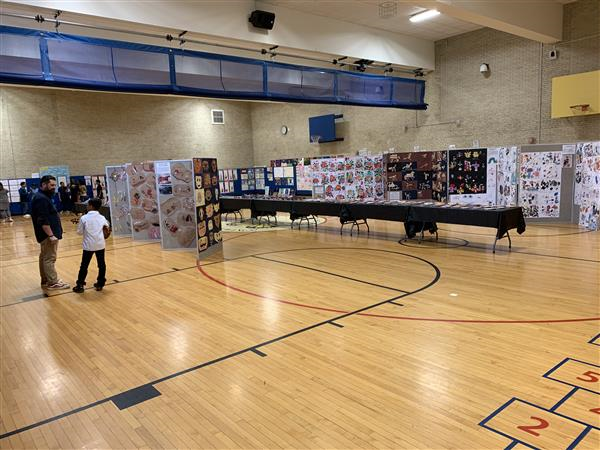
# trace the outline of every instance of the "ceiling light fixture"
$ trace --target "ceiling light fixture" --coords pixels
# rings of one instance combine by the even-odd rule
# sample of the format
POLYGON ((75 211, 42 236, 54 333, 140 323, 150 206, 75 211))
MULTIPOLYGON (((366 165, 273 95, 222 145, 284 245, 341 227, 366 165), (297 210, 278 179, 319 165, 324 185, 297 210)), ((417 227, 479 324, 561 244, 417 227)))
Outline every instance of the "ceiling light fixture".
POLYGON ((434 10, 425 10, 414 15, 410 16, 409 20, 412 22, 421 22, 432 18, 440 14, 438 10, 432 9, 434 10))

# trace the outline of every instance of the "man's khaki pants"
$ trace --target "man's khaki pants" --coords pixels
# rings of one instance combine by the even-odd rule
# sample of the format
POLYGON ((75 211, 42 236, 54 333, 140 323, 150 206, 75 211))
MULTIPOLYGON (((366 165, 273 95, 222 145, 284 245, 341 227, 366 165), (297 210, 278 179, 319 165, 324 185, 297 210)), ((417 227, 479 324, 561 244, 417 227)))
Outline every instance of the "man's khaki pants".
POLYGON ((40 243, 41 250, 39 258, 39 268, 41 279, 41 283, 51 285, 58 281, 58 276, 55 267, 55 263, 57 258, 58 240, 51 241, 48 237, 40 243))

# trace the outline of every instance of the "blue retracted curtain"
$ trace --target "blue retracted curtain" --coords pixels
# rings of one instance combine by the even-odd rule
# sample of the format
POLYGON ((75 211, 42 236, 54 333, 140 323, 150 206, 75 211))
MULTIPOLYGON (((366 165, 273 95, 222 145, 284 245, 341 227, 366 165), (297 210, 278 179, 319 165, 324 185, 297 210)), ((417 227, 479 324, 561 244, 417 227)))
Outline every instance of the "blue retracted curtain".
POLYGON ((86 37, 3 26, 0 26, 0 82, 71 86, 119 91, 155 92, 229 98, 242 98, 315 103, 331 103, 416 109, 427 109, 424 102, 425 82, 420 80, 352 73, 340 70, 322 69, 236 57, 86 37))

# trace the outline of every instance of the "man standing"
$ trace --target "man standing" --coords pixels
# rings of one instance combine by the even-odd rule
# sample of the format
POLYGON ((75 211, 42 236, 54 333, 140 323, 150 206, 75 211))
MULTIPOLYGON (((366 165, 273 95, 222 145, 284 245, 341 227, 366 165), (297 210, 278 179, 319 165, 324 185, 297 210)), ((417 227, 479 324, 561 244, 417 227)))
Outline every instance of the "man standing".
POLYGON ((65 185, 65 183, 61 181, 60 184, 58 192, 59 194, 59 199, 61 207, 61 213, 66 212, 72 210, 69 206, 70 196, 69 188, 65 185))
POLYGON ((21 182, 20 184, 19 193, 20 203, 22 215, 26 218, 30 218, 29 211, 29 203, 30 197, 29 199, 30 193, 27 187, 25 182, 21 182))
POLYGON ((32 202, 31 214, 36 238, 41 248, 39 259, 39 267, 42 288, 46 290, 54 290, 69 289, 70 285, 59 279, 55 269, 55 264, 57 256, 58 242, 62 237, 62 228, 60 218, 52 200, 55 193, 56 185, 56 178, 50 175, 42 176, 39 190, 34 196, 32 202))

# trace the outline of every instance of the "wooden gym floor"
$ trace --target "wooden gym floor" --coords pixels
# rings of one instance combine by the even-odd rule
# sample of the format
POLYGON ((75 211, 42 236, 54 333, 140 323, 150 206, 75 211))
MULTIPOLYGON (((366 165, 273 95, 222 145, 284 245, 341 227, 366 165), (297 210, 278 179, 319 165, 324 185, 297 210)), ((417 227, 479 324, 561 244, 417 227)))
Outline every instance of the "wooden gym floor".
MULTIPOLYGON (((425 449, 600 448, 600 286, 600 233, 563 225, 530 225, 523 236, 513 235, 513 251, 508 253, 503 239, 495 256, 491 251, 494 229, 441 225, 439 243, 396 242, 401 236, 401 224, 372 221, 370 236, 339 235, 336 218, 312 230, 225 234, 224 248, 196 266, 195 253, 161 251, 159 243, 134 242, 129 238, 110 238, 107 244, 108 284, 103 293, 88 289, 83 295, 66 291, 45 299, 41 294, 37 269, 38 248, 29 222, 18 217, 14 224, 0 225, 1 307, 1 448, 413 448, 425 449)), ((59 247, 58 271, 62 279, 74 283, 80 259, 80 238, 65 217, 66 234, 59 247)), ((87 284, 91 285, 96 274, 93 261, 87 284)))

